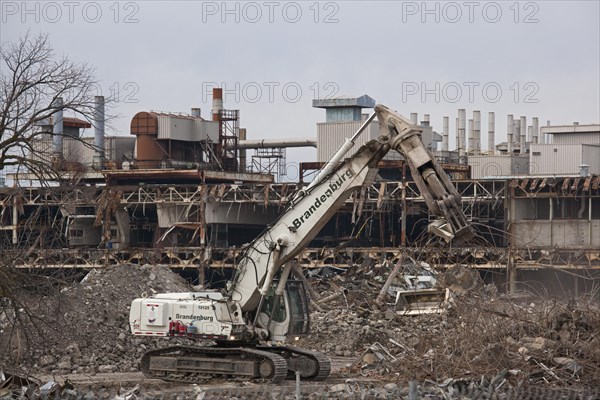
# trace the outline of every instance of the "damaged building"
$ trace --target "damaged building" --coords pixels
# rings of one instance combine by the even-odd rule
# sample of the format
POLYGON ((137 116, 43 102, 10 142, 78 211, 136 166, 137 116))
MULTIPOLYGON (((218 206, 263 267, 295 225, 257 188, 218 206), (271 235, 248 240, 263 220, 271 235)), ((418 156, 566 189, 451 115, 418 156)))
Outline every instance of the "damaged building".
MULTIPOLYGON (((317 123, 316 138, 280 140, 247 140, 245 129, 240 127, 239 111, 224 109, 221 89, 215 89, 210 117, 203 118, 199 108, 192 108, 190 113, 140 111, 132 117, 129 136, 105 136, 103 99, 98 99, 94 124, 57 116, 38 128, 65 134, 60 141, 50 136, 38 139, 33 156, 61 165, 61 183, 53 186, 22 185, 0 188, 0 242, 5 252, 13 252, 21 267, 51 267, 94 268, 127 262, 161 264, 188 271, 202 283, 233 268, 242 246, 253 239, 282 212, 309 173, 320 169, 342 143, 363 124, 376 101, 369 97, 315 100, 312 106, 325 109, 325 122, 317 123), (285 147, 317 146, 318 160, 300 164, 300 182, 284 183, 277 179, 277 170, 285 156, 285 147), (93 124, 95 136, 83 136, 93 124)), ((466 119, 466 110, 460 108, 455 123, 457 148, 449 150, 450 117, 443 117, 442 133, 436 132, 427 113, 420 122, 416 113, 411 114, 411 122, 421 125, 423 141, 440 162, 462 197, 463 210, 479 235, 475 241, 464 246, 436 247, 432 252, 426 236, 431 213, 411 177, 409 168, 397 152, 380 161, 377 181, 352 195, 298 258, 307 269, 325 266, 344 268, 395 259, 403 252, 440 268, 462 263, 478 269, 483 278, 512 292, 533 284, 557 294, 592 293, 600 278, 600 125, 540 126, 536 117, 528 127, 526 117, 507 116, 507 142, 496 144, 495 114, 488 113, 487 144, 482 146, 481 111, 474 111, 472 119, 466 119)), ((378 123, 373 121, 355 147, 378 136, 378 123)), ((30 175, 13 176, 15 182, 33 181, 30 175)))

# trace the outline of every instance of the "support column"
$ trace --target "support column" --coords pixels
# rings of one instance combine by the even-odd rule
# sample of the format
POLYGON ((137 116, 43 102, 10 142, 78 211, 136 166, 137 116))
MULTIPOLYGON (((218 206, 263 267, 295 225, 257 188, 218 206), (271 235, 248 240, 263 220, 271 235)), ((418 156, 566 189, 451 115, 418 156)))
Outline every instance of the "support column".
MULTIPOLYGON (((509 283, 509 294, 515 294, 516 292, 517 271, 516 265, 513 264, 511 259, 511 261, 508 273, 509 283)), ((512 254, 511 257, 512 259, 512 254)))
POLYGON ((13 227, 12 232, 12 242, 14 245, 18 244, 18 229, 17 231, 18 223, 18 210, 17 199, 16 195, 14 196, 13 197, 13 206, 12 223, 13 227))
POLYGON ((402 182, 401 203, 402 208, 401 213, 401 247, 406 247, 406 192, 406 186, 405 182, 402 182))

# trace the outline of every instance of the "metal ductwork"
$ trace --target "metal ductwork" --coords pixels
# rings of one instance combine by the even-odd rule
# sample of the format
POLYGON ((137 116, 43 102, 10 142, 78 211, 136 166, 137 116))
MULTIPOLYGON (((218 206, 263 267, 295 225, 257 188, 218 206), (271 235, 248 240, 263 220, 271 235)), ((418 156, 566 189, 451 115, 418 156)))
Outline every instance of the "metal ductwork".
POLYGON ((411 123, 415 125, 418 124, 418 114, 416 113, 410 113, 410 119, 411 123))
POLYGON ((526 154, 527 131, 527 129, 526 116, 521 116, 520 119, 519 127, 520 137, 520 145, 519 152, 521 155, 526 154))
POLYGON ((533 143, 544 143, 544 137, 539 138, 539 121, 538 117, 533 117, 532 120, 532 135, 533 143))
POLYGON ((449 149, 449 117, 444 115, 443 120, 443 125, 442 146, 442 151, 448 151, 449 149))
POLYGON ((474 149, 474 154, 481 154, 481 113, 478 109, 473 112, 473 127, 474 149))
POLYGON ((458 109, 458 147, 459 157, 460 163, 466 164, 465 156, 466 146, 466 109, 458 109))
POLYGON ((63 112, 62 108, 63 104, 63 100, 61 97, 57 97, 53 103, 53 108, 58 109, 52 114, 53 130, 53 155, 60 159, 63 157, 63 135, 64 131, 63 120, 63 112))
POLYGON ((271 148, 306 147, 317 147, 317 140, 315 139, 289 138, 291 139, 271 139, 249 140, 239 140, 237 146, 238 149, 248 149, 271 148))
POLYGON ((488 115, 488 151, 494 153, 495 149, 495 113, 493 112, 489 112, 488 115))
POLYGON ((513 152, 514 138, 514 133, 515 125, 514 118, 512 114, 507 115, 507 150, 508 154, 512 154, 513 152))
POLYGON ((93 119, 94 119, 94 143, 95 153, 93 161, 94 165, 101 168, 103 164, 105 147, 104 145, 105 131, 105 100, 103 96, 95 96, 95 103, 93 119))
POLYGON ((470 154, 475 154, 475 148, 474 127, 474 123, 473 119, 468 119, 467 123, 467 127, 468 147, 467 152, 470 154))

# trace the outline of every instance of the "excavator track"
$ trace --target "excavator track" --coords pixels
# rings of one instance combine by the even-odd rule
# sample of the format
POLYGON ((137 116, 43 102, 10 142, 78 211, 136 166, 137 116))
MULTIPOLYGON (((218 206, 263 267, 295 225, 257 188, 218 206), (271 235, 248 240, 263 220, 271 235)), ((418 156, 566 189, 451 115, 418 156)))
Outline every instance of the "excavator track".
POLYGON ((291 360, 301 357, 312 362, 310 366, 310 371, 301 371, 302 378, 306 380, 325 380, 330 375, 331 369, 331 360, 329 357, 322 353, 305 349, 287 346, 277 346, 273 347, 267 346, 260 346, 259 349, 265 351, 274 352, 285 358, 288 362, 288 375, 290 378, 294 376, 294 372, 291 366, 291 360))
POLYGON ((287 363, 284 357, 271 352, 250 348, 232 348, 189 346, 174 346, 165 348, 147 351, 141 358, 141 370, 147 378, 155 378, 173 382, 196 383, 215 377, 230 378, 239 378, 264 381, 271 383, 279 383, 288 375, 287 363))

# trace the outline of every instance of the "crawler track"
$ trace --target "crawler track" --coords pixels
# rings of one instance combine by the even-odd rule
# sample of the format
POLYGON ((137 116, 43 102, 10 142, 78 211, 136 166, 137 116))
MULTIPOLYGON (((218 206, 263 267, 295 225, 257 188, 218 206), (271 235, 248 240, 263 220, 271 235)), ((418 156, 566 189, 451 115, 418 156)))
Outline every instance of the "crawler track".
POLYGON ((331 359, 324 354, 303 349, 283 346, 263 346, 255 348, 233 347, 174 346, 165 348, 147 351, 141 358, 141 369, 146 377, 181 383, 198 383, 214 378, 256 380, 271 383, 278 383, 287 377, 293 378, 298 370, 304 380, 325 380, 331 372, 331 359))
POLYGON ((147 351, 141 358, 141 369, 145 376, 151 378, 156 378, 171 382, 196 383, 215 377, 254 379, 274 383, 280 382, 288 375, 287 362, 283 357, 277 354, 257 349, 239 348, 229 348, 190 346, 175 346, 166 348, 147 351))
MULTIPOLYGON (((286 346, 274 347, 263 346, 258 348, 264 351, 274 352, 280 355, 289 361, 291 359, 300 357, 313 362, 316 367, 312 372, 303 373, 301 378, 308 380, 325 380, 330 375, 331 369, 331 359, 324 354, 317 352, 299 348, 286 346)), ((288 370, 292 369, 288 364, 288 370)))

